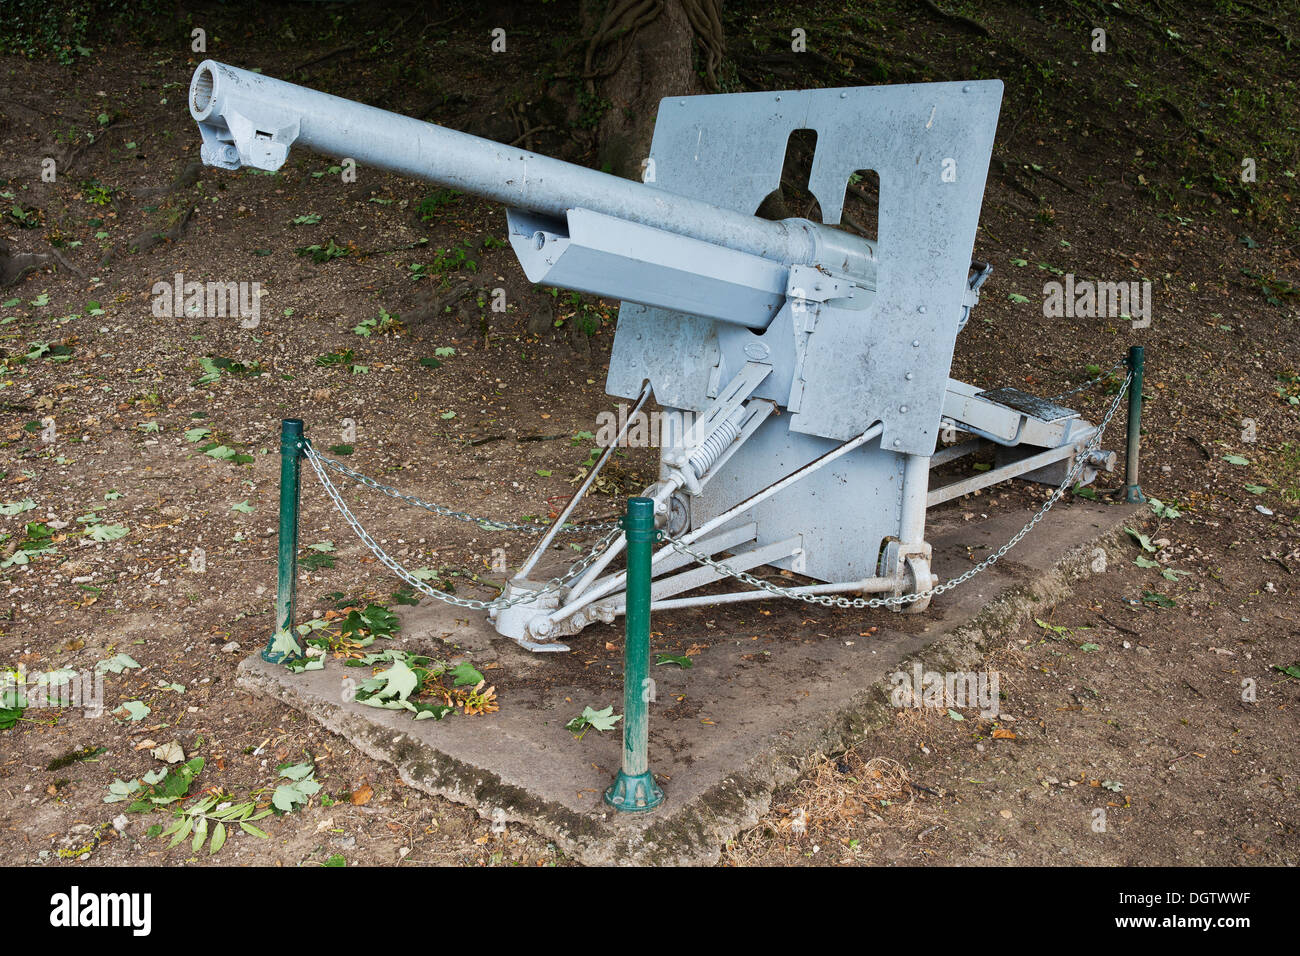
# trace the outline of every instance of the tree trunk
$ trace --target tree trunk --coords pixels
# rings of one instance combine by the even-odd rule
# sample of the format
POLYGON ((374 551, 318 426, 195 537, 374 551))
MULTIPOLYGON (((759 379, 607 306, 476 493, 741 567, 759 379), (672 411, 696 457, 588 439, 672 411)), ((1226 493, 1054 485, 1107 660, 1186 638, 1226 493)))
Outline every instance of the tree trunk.
MULTIPOLYGON (((659 102, 662 97, 702 92, 694 68, 694 31, 681 0, 663 0, 661 11, 651 21, 605 45, 601 62, 618 64, 611 74, 593 79, 594 92, 602 112, 596 126, 598 167, 628 178, 641 179, 641 164, 648 156, 659 102)), ((618 0, 591 0, 583 5, 584 34, 594 36, 610 9, 623 6, 618 0)))

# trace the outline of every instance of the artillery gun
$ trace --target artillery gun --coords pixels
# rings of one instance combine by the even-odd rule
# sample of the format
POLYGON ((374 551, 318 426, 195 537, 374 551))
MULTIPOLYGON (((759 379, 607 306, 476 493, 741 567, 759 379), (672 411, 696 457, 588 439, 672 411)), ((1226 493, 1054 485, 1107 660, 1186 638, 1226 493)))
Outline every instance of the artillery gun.
MULTIPOLYGON (((660 105, 643 183, 631 181, 208 60, 197 67, 189 91, 190 110, 200 129, 205 164, 278 170, 294 145, 503 202, 510 242, 529 281, 621 300, 606 389, 611 396, 636 402, 628 425, 652 397, 662 407, 659 478, 648 490, 659 526, 687 549, 665 545, 653 555, 652 610, 769 598, 765 588, 690 594, 730 575, 770 564, 819 582, 781 589, 788 595, 884 596, 892 609, 921 612, 937 582, 925 536, 927 508, 1013 476, 1057 484, 1075 470, 1084 485, 1115 458, 1096 449, 1097 428, 1070 409, 1010 388, 987 391, 949 378, 954 345, 992 268, 971 258, 1003 89, 999 80, 664 98, 660 105), (817 134, 808 183, 824 221, 759 219, 754 213, 779 184, 788 141, 800 129, 817 134), (872 241, 838 228, 849 182, 868 169, 879 177, 878 237, 872 241), (935 488, 931 471, 990 442, 999 447, 996 467, 935 488), (944 431, 967 439, 940 446, 944 431)), ((624 573, 610 567, 624 547, 620 538, 563 588, 549 589, 533 576, 543 556, 627 431, 625 426, 506 588, 507 602, 489 612, 495 629, 533 651, 568 650, 562 639, 625 612, 624 573)))

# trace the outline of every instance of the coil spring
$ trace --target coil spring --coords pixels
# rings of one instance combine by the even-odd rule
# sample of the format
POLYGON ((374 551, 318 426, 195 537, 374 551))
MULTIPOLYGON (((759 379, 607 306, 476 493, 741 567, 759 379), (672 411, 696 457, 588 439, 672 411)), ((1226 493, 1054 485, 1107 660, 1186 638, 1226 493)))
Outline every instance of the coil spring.
POLYGON ((702 477, 726 449, 740 435, 740 425, 734 416, 720 424, 689 458, 689 464, 697 478, 702 477))

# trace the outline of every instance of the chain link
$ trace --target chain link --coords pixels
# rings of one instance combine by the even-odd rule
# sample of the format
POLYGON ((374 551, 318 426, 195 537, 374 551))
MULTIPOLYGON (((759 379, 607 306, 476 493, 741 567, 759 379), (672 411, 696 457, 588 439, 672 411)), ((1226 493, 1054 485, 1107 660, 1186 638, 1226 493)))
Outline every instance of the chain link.
MULTIPOLYGON (((341 462, 319 455, 309 441, 305 441, 303 451, 313 464, 317 462, 385 495, 438 515, 473 524, 490 531, 517 531, 535 534, 547 530, 549 526, 497 521, 425 501, 417 496, 411 495, 357 472, 341 462)), ((580 534, 592 531, 604 531, 621 527, 615 523, 593 523, 582 525, 570 525, 561 529, 560 534, 580 534)))
POLYGON ((851 608, 884 608, 912 603, 938 595, 957 587, 997 562, 1017 544, 1042 520, 1073 482, 1085 465, 1090 454, 1099 447, 1102 436, 1119 407, 1133 377, 1129 372, 1097 430, 1084 449, 1075 455, 1075 463, 1059 486, 1033 517, 1009 541, 983 561, 962 574, 926 591, 891 596, 886 598, 852 598, 804 593, 777 585, 748 573, 731 567, 691 548, 676 538, 663 534, 662 538, 674 549, 728 577, 732 577, 778 596, 830 607, 851 608))
MULTIPOLYGON (((589 550, 562 575, 551 579, 538 589, 525 591, 515 598, 500 598, 489 601, 464 598, 431 587, 406 569, 386 552, 361 525, 326 472, 329 460, 318 455, 307 440, 302 445, 303 454, 314 470, 331 500, 357 536, 372 552, 381 563, 418 592, 444 603, 472 610, 500 609, 523 603, 532 603, 542 595, 559 590, 585 571, 613 542, 623 529, 619 524, 599 526, 605 533, 589 550)), ((464 513, 429 504, 390 488, 393 496, 444 515, 470 521, 492 529, 502 527, 514 530, 536 530, 529 526, 489 525, 464 513)), ((380 491, 388 488, 343 466, 339 466, 346 474, 380 491)), ((586 531, 597 526, 587 526, 586 531)))

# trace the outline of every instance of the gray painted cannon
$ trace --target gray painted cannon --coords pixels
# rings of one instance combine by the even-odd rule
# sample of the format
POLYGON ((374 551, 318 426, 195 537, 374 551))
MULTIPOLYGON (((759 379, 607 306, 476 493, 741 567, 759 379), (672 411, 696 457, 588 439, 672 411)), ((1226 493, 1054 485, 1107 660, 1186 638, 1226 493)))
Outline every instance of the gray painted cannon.
MULTIPOLYGON (((723 555, 730 569, 780 566, 822 582, 793 590, 818 595, 912 595, 896 608, 923 611, 934 583, 924 522, 928 506, 1012 476, 1059 481, 1097 431, 1075 412, 1006 388, 990 394, 948 378, 956 336, 977 301, 988 268, 971 261, 1003 85, 988 81, 665 98, 660 105, 644 182, 634 182, 211 61, 201 63, 193 76, 188 103, 202 135, 205 164, 278 170, 293 145, 473 193, 506 204, 509 240, 529 280, 622 300, 606 391, 643 407, 651 394, 663 409, 659 480, 647 490, 663 528, 700 554, 723 555), (808 183, 824 219, 769 221, 753 214, 778 186, 789 137, 800 129, 818 135, 808 183), (879 174, 878 238, 874 242, 837 228, 850 179, 869 169, 879 174), (1003 446, 997 469, 933 490, 930 469, 973 449, 978 440, 1003 446), (936 451, 944 427, 974 436, 961 444, 936 451)), ((558 639, 623 613, 623 574, 607 570, 622 547, 615 545, 563 590, 545 592, 529 577, 552 540, 549 534, 506 588, 520 603, 491 612, 496 629, 535 650, 566 650, 558 639)), ((724 573, 667 546, 655 554, 654 609, 768 597, 762 590, 677 597, 720 579, 724 573)), ((594 470, 555 525, 567 518, 595 478, 594 470)), ((1085 482, 1109 458, 1086 461, 1085 482)))

